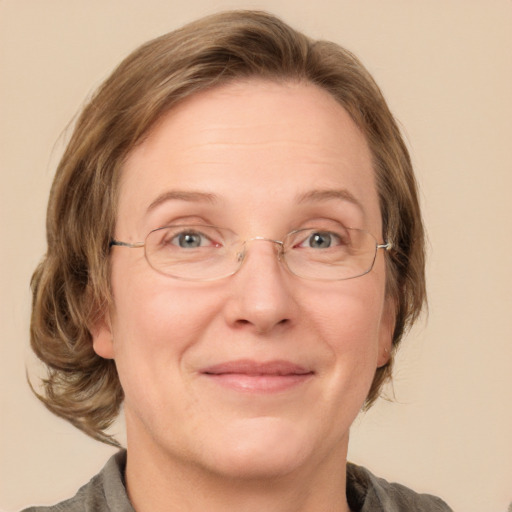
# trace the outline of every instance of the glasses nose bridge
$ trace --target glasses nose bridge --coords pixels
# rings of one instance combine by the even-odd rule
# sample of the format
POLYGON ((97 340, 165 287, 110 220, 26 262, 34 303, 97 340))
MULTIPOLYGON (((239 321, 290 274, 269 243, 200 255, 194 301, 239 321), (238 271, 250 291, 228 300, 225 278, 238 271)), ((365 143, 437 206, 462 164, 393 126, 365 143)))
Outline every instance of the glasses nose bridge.
POLYGON ((247 243, 253 241, 265 241, 270 242, 276 244, 282 248, 284 243, 283 241, 279 240, 277 240, 265 237, 258 236, 246 240, 244 243, 247 243))
POLYGON ((269 242, 277 246, 277 255, 278 261, 282 261, 282 255, 284 251, 284 243, 283 241, 265 237, 258 236, 246 240, 243 242, 241 251, 237 252, 237 259, 239 263, 240 268, 245 260, 248 252, 248 244, 255 241, 262 242, 269 242))
POLYGON ((263 237, 257 236, 259 237, 254 237, 247 240, 244 243, 245 247, 249 242, 257 241, 262 242, 268 242, 273 243, 275 247, 277 244, 277 255, 279 260, 281 260, 281 257, 283 253, 284 247, 284 242, 280 240, 270 239, 272 238, 263 237))

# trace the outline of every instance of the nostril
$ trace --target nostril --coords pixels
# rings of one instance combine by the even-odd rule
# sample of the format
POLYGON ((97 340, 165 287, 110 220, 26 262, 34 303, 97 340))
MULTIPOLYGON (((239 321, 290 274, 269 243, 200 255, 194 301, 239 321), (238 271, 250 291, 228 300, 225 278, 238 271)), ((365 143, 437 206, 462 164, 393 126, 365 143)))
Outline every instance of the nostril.
POLYGON ((240 318, 235 321, 235 327, 242 329, 252 325, 254 326, 256 334, 260 335, 264 335, 277 326, 286 326, 290 323, 290 319, 286 318, 282 319, 274 324, 275 323, 270 323, 264 326, 262 322, 252 322, 251 320, 240 318))

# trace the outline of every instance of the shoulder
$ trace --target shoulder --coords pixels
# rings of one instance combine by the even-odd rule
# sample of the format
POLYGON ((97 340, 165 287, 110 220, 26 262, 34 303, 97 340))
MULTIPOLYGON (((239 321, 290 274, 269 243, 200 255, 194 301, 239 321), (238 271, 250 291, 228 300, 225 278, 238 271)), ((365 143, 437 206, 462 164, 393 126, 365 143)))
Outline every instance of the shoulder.
POLYGON ((101 480, 100 474, 98 474, 82 487, 78 491, 75 496, 57 504, 50 506, 39 506, 29 507, 21 512, 83 512, 95 510, 99 511, 108 510, 105 506, 104 492, 101 480))
POLYGON ((361 512, 435 512, 453 512, 451 508, 440 498, 427 494, 420 494, 400 484, 388 482, 382 478, 378 478, 365 468, 349 463, 347 467, 347 498, 352 509, 361 512))
POLYGON ((43 506, 29 507, 21 512, 134 512, 127 495, 123 480, 124 469, 126 462, 126 451, 120 451, 109 460, 100 473, 95 476, 85 485, 79 489, 75 496, 69 499, 52 506, 43 506))

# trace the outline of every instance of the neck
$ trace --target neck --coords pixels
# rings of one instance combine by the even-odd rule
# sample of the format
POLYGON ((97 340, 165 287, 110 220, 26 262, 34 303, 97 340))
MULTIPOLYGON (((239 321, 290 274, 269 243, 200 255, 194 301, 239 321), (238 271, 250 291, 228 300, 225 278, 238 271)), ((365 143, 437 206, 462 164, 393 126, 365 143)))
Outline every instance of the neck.
POLYGON ((342 450, 334 457, 330 453, 328 458, 316 461, 307 467, 297 469, 289 473, 266 476, 240 476, 221 474, 189 462, 183 458, 173 457, 158 449, 153 450, 139 444, 128 442, 128 454, 126 472, 126 483, 129 497, 136 512, 173 512, 186 510, 190 512, 224 512, 229 509, 239 512, 289 512, 350 512, 346 499, 346 449, 342 450))

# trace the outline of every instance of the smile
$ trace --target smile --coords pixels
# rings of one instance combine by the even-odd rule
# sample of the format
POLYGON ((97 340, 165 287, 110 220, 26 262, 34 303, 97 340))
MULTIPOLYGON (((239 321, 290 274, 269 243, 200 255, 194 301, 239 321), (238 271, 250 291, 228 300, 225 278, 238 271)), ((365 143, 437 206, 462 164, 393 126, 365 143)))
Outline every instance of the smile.
POLYGON ((256 362, 251 360, 239 360, 219 364, 203 369, 200 373, 222 386, 238 391, 252 393, 275 393, 285 391, 297 387, 311 378, 315 373, 311 370, 287 361, 256 362))

